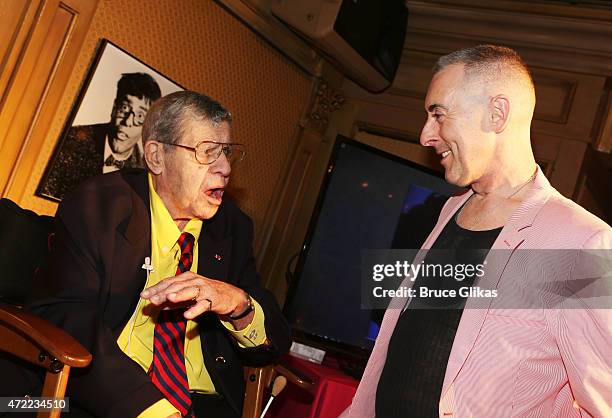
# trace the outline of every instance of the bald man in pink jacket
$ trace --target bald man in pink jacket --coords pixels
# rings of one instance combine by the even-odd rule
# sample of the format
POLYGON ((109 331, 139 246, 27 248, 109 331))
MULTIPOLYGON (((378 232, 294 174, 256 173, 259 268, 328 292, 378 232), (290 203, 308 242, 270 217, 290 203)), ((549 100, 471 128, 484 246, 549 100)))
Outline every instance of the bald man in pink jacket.
MULTIPOLYGON (((437 224, 424 244, 422 249, 430 249, 450 221, 469 231, 500 231, 487 256, 487 269, 477 285, 484 289, 493 289, 506 298, 468 298, 458 324, 448 359, 439 366, 445 368, 437 410, 440 417, 612 417, 612 277, 610 259, 612 244, 612 230, 609 225, 563 196, 553 188, 535 162, 530 142, 530 128, 535 102, 533 82, 526 66, 514 50, 490 45, 482 45, 443 56, 436 65, 425 103, 428 117, 421 135, 421 144, 433 148, 440 157, 447 182, 469 188, 464 194, 450 198, 442 210, 437 224), (568 294, 550 298, 546 290, 539 296, 538 289, 569 289, 568 294)), ((389 345, 401 315, 410 305, 410 300, 394 299, 387 310, 374 348, 351 406, 341 416, 345 418, 375 417, 381 398, 404 402, 401 392, 377 396, 380 379, 386 364, 389 345)), ((412 367, 401 363, 393 367, 412 367)), ((424 417, 408 412, 407 416, 424 417)), ((408 404, 402 411, 411 411, 408 404)), ((387 385, 384 390, 395 390, 387 385)))

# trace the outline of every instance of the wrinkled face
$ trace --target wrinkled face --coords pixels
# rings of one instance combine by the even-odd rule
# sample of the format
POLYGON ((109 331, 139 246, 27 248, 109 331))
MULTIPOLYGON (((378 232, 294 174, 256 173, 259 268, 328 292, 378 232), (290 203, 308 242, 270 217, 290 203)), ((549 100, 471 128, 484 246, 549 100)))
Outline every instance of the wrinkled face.
POLYGON ((150 100, 147 98, 139 99, 137 96, 127 95, 125 97, 117 99, 114 105, 111 117, 111 129, 109 142, 113 152, 121 154, 126 152, 133 148, 141 139, 142 125, 147 112, 150 106, 150 100))
MULTIPOLYGON (((197 161, 193 150, 169 145, 165 145, 163 149, 164 166, 156 185, 156 191, 163 200, 174 220, 205 219, 212 218, 216 213, 222 201, 224 191, 228 183, 231 170, 230 164, 223 152, 213 164, 205 165, 197 161)), ((183 137, 175 143, 179 144, 194 147, 200 142, 205 140, 222 142, 226 143, 231 142, 231 131, 230 126, 226 121, 215 126, 209 122, 195 119, 185 116, 183 137)))
POLYGON ((421 132, 420 143, 424 146, 433 147, 440 158, 441 165, 445 168, 445 179, 452 184, 465 187, 482 178, 494 165, 495 136, 487 131, 486 114, 486 100, 483 96, 477 83, 472 81, 469 85, 464 82, 463 65, 450 65, 435 75, 430 84, 425 102, 425 107, 427 114, 427 120, 421 132))

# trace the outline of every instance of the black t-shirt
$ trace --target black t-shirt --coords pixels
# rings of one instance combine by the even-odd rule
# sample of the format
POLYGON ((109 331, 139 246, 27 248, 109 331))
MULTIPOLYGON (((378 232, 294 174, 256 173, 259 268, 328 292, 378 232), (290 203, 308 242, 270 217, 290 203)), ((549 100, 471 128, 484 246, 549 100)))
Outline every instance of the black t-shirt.
MULTIPOLYGON (((414 417, 422 418, 438 417, 438 406, 448 359, 467 297, 459 296, 458 287, 474 285, 475 275, 459 281, 452 278, 418 276, 413 287, 420 295, 420 287, 431 289, 454 289, 458 292, 455 298, 417 297, 412 299, 407 309, 401 314, 390 341, 386 361, 378 385, 376 399, 376 414, 377 418, 414 417)), ((425 258, 424 265, 437 265, 482 264, 502 228, 483 231, 473 231, 460 228, 454 217, 444 228, 425 258)))

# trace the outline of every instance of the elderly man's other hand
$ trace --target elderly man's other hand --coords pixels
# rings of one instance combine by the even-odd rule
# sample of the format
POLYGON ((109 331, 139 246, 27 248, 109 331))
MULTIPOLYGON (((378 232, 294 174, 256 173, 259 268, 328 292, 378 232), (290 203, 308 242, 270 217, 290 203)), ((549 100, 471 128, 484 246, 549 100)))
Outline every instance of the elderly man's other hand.
MULTIPOLYGON (((225 282, 211 279, 189 271, 176 276, 165 279, 141 292, 141 297, 150 300, 153 305, 160 306, 164 309, 169 309, 188 306, 184 314, 186 319, 192 319, 205 312, 210 311, 223 316, 238 315, 246 311, 250 303, 248 295, 242 290, 225 282)), ((233 321, 236 328, 240 329, 249 324, 254 312, 239 320, 233 321)))

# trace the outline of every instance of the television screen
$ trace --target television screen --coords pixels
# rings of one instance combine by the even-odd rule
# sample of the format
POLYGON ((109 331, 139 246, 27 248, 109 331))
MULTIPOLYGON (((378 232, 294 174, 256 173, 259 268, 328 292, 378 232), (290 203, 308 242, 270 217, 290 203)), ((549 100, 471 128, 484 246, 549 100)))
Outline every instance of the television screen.
POLYGON ((342 353, 369 355, 374 343, 384 311, 361 309, 361 251, 367 249, 418 249, 433 228, 444 202, 459 189, 445 182, 441 174, 411 162, 355 141, 338 136, 319 197, 289 291, 285 311, 292 325, 296 341, 342 353))

